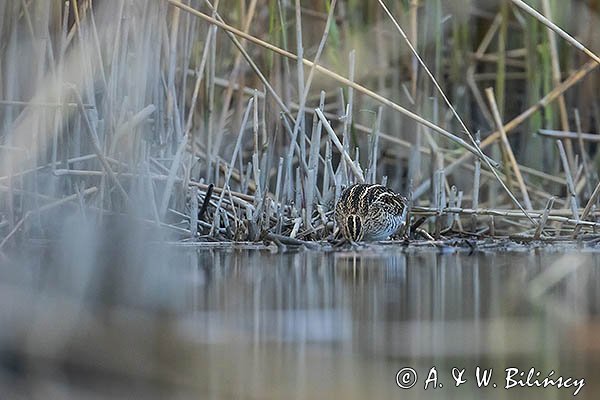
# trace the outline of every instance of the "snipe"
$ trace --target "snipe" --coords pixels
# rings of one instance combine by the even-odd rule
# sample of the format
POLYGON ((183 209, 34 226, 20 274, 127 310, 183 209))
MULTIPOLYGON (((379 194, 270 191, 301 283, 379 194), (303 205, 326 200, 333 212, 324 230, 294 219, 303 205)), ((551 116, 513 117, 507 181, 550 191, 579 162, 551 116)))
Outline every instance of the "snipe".
POLYGON ((396 232, 404 225, 406 216, 405 209, 408 203, 406 198, 379 184, 355 184, 345 189, 341 195, 335 207, 335 214, 336 220, 345 238, 351 242, 384 240, 396 232))

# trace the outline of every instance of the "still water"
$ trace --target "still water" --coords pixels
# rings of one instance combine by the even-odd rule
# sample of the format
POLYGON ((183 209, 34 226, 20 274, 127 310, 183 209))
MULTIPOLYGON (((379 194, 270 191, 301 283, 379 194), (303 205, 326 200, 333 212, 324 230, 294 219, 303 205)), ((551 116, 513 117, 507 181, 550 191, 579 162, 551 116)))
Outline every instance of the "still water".
POLYGON ((420 399, 438 398, 455 399, 556 399, 579 398, 600 398, 600 355, 600 253, 582 249, 527 249, 466 252, 386 247, 357 251, 329 252, 305 251, 286 253, 250 250, 204 250, 156 245, 129 255, 96 255, 86 262, 84 256, 55 250, 14 263, 3 263, 0 278, 0 388, 5 398, 63 398, 346 399, 387 398, 420 399), (478 366, 480 378, 492 371, 487 387, 478 388, 476 376, 478 366), (544 383, 544 377, 554 380, 547 388, 518 386, 544 383))

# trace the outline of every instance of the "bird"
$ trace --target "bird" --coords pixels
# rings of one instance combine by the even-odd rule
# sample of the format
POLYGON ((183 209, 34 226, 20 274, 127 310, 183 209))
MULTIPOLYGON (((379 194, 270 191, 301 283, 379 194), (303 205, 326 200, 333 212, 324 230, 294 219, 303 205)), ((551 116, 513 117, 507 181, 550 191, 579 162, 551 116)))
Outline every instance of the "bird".
POLYGON ((385 240, 400 229, 405 223, 408 202, 405 197, 380 184, 354 184, 344 190, 335 206, 335 219, 344 237, 350 242, 373 241, 385 240))

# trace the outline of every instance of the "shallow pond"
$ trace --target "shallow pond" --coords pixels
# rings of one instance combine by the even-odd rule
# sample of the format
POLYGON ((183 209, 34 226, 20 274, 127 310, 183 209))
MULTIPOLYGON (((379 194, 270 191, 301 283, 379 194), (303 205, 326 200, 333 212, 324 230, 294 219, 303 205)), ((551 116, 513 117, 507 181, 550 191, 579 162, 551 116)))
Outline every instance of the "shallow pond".
POLYGON ((143 247, 137 251, 81 254, 59 250, 30 252, 26 258, 3 264, 0 277, 0 384, 5 394, 45 398, 49 392, 61 398, 111 397, 236 399, 315 398, 454 398, 459 399, 566 398, 599 398, 600 358, 600 254, 584 249, 522 249, 518 251, 465 252, 389 248, 326 253, 311 251, 278 254, 247 250, 203 250, 155 245, 143 247), (480 376, 493 370, 487 387, 478 388, 477 366, 480 376), (556 385, 520 388, 521 384, 542 385, 549 375, 556 385), (410 386, 413 370, 418 382, 408 390, 398 386, 410 386), (556 388, 559 376, 566 387, 556 388))

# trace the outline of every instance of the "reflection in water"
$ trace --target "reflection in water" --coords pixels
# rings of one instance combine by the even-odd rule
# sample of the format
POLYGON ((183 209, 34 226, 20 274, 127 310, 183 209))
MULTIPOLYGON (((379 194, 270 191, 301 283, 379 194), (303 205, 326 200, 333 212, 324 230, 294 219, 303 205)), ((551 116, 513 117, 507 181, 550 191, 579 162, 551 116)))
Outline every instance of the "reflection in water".
POLYGON ((99 395, 116 398, 343 398, 357 399, 374 398, 570 398, 576 388, 503 389, 506 368, 513 367, 526 371, 534 367, 540 382, 553 369, 555 377, 585 378, 585 385, 578 398, 598 398, 599 315, 599 254, 578 250, 462 253, 384 248, 378 251, 327 253, 309 251, 276 255, 261 251, 217 251, 151 246, 152 255, 141 252, 133 259, 110 258, 86 270, 76 269, 58 250, 16 265, 2 265, 0 284, 0 387, 13 396, 43 397, 50 392, 61 398, 85 398, 99 395), (420 376, 416 387, 404 391, 396 385, 396 372, 404 367, 413 367, 420 376), (477 389, 474 373, 477 366, 495 371, 488 388, 477 389), (423 384, 431 367, 435 365, 442 388, 423 390, 423 384), (451 374, 452 367, 465 368, 466 383, 456 389, 451 374))

